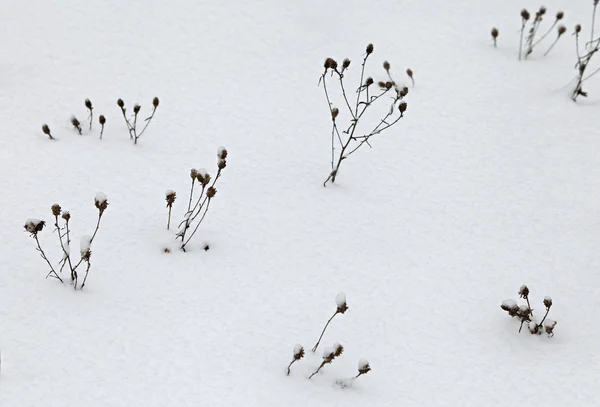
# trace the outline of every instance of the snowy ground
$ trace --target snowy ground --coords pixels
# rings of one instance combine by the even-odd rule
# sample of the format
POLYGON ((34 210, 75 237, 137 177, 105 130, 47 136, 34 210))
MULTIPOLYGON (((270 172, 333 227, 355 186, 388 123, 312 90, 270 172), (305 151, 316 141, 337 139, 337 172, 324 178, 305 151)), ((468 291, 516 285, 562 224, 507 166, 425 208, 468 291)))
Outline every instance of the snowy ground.
MULTIPOLYGON (((506 406, 524 402, 555 406, 592 406, 600 373, 597 342, 600 275, 600 166, 598 116, 600 77, 586 86, 591 96, 575 105, 569 98, 576 59, 571 32, 578 21, 589 29, 591 2, 545 1, 550 15, 563 8, 568 32, 548 57, 540 57, 546 45, 529 61, 517 62, 520 8, 534 10, 541 4, 529 1, 274 1, 235 2, 110 0, 101 4, 70 0, 32 0, 0 3, 0 107, 1 223, 0 322, 0 407, 109 406, 506 406), (335 186, 321 186, 329 170, 329 117, 321 88, 316 87, 325 57, 352 58, 351 75, 358 75, 358 62, 368 42, 376 44, 370 75, 383 75, 379 64, 387 59, 399 77, 411 66, 418 86, 409 93, 407 118, 344 163, 335 186), (97 211, 92 201, 98 190, 107 194, 109 205, 93 245, 92 270, 83 292, 44 277, 48 270, 22 226, 28 217, 51 220, 50 205, 57 202, 71 211, 75 240, 93 233, 97 211), (173 245, 173 233, 166 231, 165 189, 177 190, 173 221, 182 220, 190 167, 205 167, 214 174, 218 146, 229 149, 228 165, 209 214, 190 252, 163 254, 162 248, 173 245), (552 339, 517 332, 518 326, 498 306, 525 282, 531 287, 533 306, 541 310, 544 295, 552 295, 556 334, 552 339), (140 102, 147 113, 154 95, 162 100, 157 116, 136 147, 131 144, 115 101, 140 102), (345 353, 310 380, 306 379, 321 359, 309 351, 334 309, 337 292, 347 293, 349 311, 334 318, 321 346, 343 343, 345 353), (103 140, 96 133, 78 136, 68 122, 72 113, 85 120, 85 97, 108 119, 103 140), (356 375, 358 359, 367 357, 373 370, 348 388, 340 389, 334 382, 356 375), (304 345, 308 355, 284 375, 296 342, 304 345), (499 48, 494 49, 488 32, 494 25, 500 29, 499 48), (40 131, 46 122, 59 140, 51 143, 40 131)), ((61 256, 50 226, 40 238, 54 260, 61 256)))

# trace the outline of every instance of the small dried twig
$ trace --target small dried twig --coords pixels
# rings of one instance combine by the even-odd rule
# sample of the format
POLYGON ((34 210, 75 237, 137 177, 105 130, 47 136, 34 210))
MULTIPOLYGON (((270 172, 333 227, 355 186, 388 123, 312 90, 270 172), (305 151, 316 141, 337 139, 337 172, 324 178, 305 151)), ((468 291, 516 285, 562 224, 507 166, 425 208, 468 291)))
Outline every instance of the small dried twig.
POLYGON ((519 60, 523 59, 522 58, 522 49, 523 37, 526 24, 530 17, 530 13, 525 9, 521 9, 521 21, 522 25, 521 25, 519 49, 519 60))
POLYGON ((173 203, 175 202, 176 196, 176 192, 171 190, 167 190, 165 196, 166 194, 166 199, 168 211, 168 219, 167 228, 169 231, 170 227, 171 213, 173 203))
POLYGON ((332 316, 327 322, 320 335, 317 342, 312 349, 313 354, 316 351, 325 332, 328 326, 335 316, 339 314, 344 314, 348 309, 346 298, 344 293, 339 293, 336 297, 336 303, 337 307, 335 312, 332 316))
POLYGON ((343 346, 339 343, 335 343, 333 347, 325 349, 323 355, 323 360, 317 370, 310 375, 309 378, 310 379, 315 375, 327 364, 331 364, 334 359, 342 354, 344 350, 343 346))
POLYGON ((45 123, 42 127, 42 132, 48 136, 50 140, 56 140, 51 134, 51 132, 49 126, 46 124, 45 123))
POLYGON ((152 102, 153 108, 151 115, 144 120, 146 123, 142 129, 142 130, 138 132, 137 125, 138 116, 141 110, 141 106, 139 104, 135 104, 133 108, 134 113, 133 122, 128 119, 127 117, 125 105, 122 99, 118 99, 117 104, 120 108, 124 119, 128 128, 129 133, 130 137, 134 142, 134 144, 137 144, 138 140, 143 134, 147 128, 153 118, 160 103, 159 97, 154 97, 152 102))
POLYGON ((104 128, 106 121, 106 120, 104 115, 100 115, 99 118, 99 122, 101 126, 100 139, 102 139, 104 128))
MULTIPOLYGON (((369 44, 366 49, 366 53, 363 59, 359 85, 356 91, 357 97, 353 108, 348 99, 346 89, 344 84, 345 72, 351 64, 350 60, 346 58, 343 62, 341 69, 333 58, 327 58, 324 64, 324 71, 319 80, 319 84, 322 83, 332 122, 331 139, 331 172, 323 184, 325 187, 328 182, 334 183, 338 174, 342 162, 361 147, 366 144, 370 146, 369 139, 394 125, 404 116, 408 105, 401 100, 408 94, 408 87, 401 88, 397 86, 390 73, 390 64, 386 61, 383 65, 389 80, 379 82, 380 92, 372 97, 369 93, 374 81, 370 76, 363 83, 367 60, 374 50, 373 44, 369 44), (362 135, 357 135, 356 131, 360 121, 369 107, 383 96, 393 92, 392 102, 386 115, 381 119, 379 124, 370 132, 362 135), (332 104, 327 85, 327 73, 337 77, 345 106, 351 118, 349 126, 343 132, 345 139, 344 141, 338 128, 337 120, 340 113, 339 109, 332 104), (339 143, 340 151, 336 160, 335 156, 335 145, 339 143), (399 116, 390 121, 398 110, 399 116), (353 148, 353 143, 357 143, 353 148)), ((406 72, 414 83, 412 72, 409 68, 406 72)))
POLYGON ((62 283, 64 283, 61 278, 55 270, 42 248, 38 237, 38 233, 42 231, 45 226, 45 222, 41 220, 37 219, 28 219, 24 226, 25 231, 29 232, 31 237, 36 241, 36 249, 49 266, 50 270, 46 277, 47 278, 50 276, 57 279, 62 283))
POLYGON ((92 130, 93 116, 93 107, 91 101, 88 99, 86 99, 84 103, 86 108, 89 110, 89 128, 90 132, 92 130))
POLYGON ((294 347, 293 354, 293 359, 290 363, 287 368, 287 375, 289 376, 291 371, 291 367, 293 363, 303 358, 305 353, 304 349, 301 345, 297 345, 294 347))

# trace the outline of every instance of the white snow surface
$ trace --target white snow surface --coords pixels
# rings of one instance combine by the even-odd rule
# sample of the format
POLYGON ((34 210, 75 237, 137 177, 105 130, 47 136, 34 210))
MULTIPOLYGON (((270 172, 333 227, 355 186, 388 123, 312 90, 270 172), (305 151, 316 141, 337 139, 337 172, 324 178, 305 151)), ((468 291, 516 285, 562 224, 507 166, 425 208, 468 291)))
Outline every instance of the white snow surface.
MULTIPOLYGON (((107 0, 103 2, 34 0, 0 3, 0 106, 0 154, 1 178, 0 345, 1 350, 0 407, 319 406, 515 406, 532 399, 539 405, 567 407, 596 405, 600 360, 597 319, 600 257, 600 75, 585 82, 589 96, 576 104, 569 99, 575 63, 573 25, 581 23, 588 38, 592 1, 547 0, 548 15, 541 30, 550 25, 555 11, 563 9, 568 30, 547 57, 542 56, 553 35, 526 61, 517 61, 521 7, 534 11, 542 2, 493 0, 255 1, 251 2, 107 0), (353 95, 367 43, 376 45, 366 74, 385 80, 381 62, 389 60, 395 80, 409 87, 406 117, 344 161, 334 185, 321 185, 331 170, 331 116, 318 80, 326 57, 351 58, 347 91, 353 95), (81 291, 46 276, 49 270, 21 222, 30 217, 44 218, 48 225, 39 235, 40 243, 55 267, 62 257, 49 206, 55 202, 71 209, 71 239, 93 233, 99 214, 90 199, 99 189, 113 197, 94 241, 93 277, 81 291), (190 191, 189 170, 200 165, 215 173, 215 151, 221 144, 228 147, 228 162, 205 220, 184 254, 173 237, 188 204, 186 192, 173 206, 171 230, 166 230, 167 213, 161 191, 190 191), (554 337, 531 335, 497 306, 502 299, 513 296, 527 282, 535 315, 541 314, 544 294, 555 300, 548 317, 558 321, 554 337), (342 290, 351 298, 352 312, 332 320, 321 343, 343 342, 345 353, 308 381, 322 360, 320 350, 293 364, 291 376, 285 375, 294 343, 314 344, 332 313, 331 299, 342 290), (138 145, 133 145, 115 100, 122 97, 130 111, 135 102, 148 114, 154 96, 162 101, 138 145), (334 383, 356 375, 356 360, 366 356, 376 368, 344 389, 334 383), (90 133, 85 98, 107 119, 101 141, 97 121, 90 133), (73 113, 83 123, 81 137, 68 121, 73 113), (499 27, 498 49, 493 47, 489 31, 499 27), (40 129, 47 122, 56 141, 50 141, 40 129), (410 67, 414 72, 415 88, 403 73, 410 67)), ((348 119, 333 78, 328 78, 341 123, 348 119)))

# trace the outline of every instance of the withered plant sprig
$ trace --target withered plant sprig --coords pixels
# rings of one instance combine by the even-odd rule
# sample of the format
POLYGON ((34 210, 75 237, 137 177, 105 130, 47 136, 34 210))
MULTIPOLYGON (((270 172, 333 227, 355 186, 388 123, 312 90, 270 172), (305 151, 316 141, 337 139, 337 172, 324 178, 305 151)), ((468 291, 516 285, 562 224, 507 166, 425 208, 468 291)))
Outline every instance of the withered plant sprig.
MULTIPOLYGON (((78 263, 74 265, 71 259, 70 238, 70 232, 69 223, 71 216, 68 211, 63 211, 59 204, 52 204, 51 210, 55 220, 55 225, 62 254, 62 260, 58 263, 62 265, 59 271, 62 273, 63 268, 68 266, 75 290, 78 288, 78 276, 77 269, 83 262, 87 263, 87 267, 84 279, 79 289, 83 289, 85 285, 90 269, 91 245, 98 231, 101 219, 104 212, 107 208, 108 202, 104 194, 98 193, 94 200, 95 205, 99 212, 98 219, 94 233, 91 237, 85 235, 82 239, 81 248, 81 257, 78 263), (62 226, 59 217, 65 222, 62 226)), ((46 222, 36 219, 28 219, 24 227, 26 231, 30 233, 37 243, 37 249, 40 253, 42 257, 50 267, 51 270, 47 276, 52 276, 63 282, 42 249, 38 237, 38 233, 43 230, 46 222)))
MULTIPOLYGON (((333 58, 327 58, 324 64, 324 71, 319 80, 319 84, 322 83, 332 122, 331 135, 331 172, 325 181, 324 186, 329 182, 334 183, 338 174, 342 162, 366 143, 370 147, 369 139, 394 125, 404 116, 407 106, 402 100, 408 93, 408 87, 400 89, 392 78, 389 70, 390 66, 388 62, 383 63, 389 80, 379 82, 380 92, 374 91, 374 96, 369 93, 374 84, 374 80, 370 77, 365 80, 365 66, 374 49, 373 45, 369 44, 362 62, 359 86, 356 91, 356 100, 353 108, 349 100, 344 80, 345 74, 351 63, 349 58, 344 59, 341 69, 333 58), (387 113, 370 132, 360 135, 356 133, 360 121, 367 110, 379 99, 389 93, 393 93, 392 102, 387 113), (337 121, 340 113, 339 109, 333 105, 327 85, 327 73, 337 78, 344 104, 350 116, 350 123, 346 129, 340 132, 337 121), (336 144, 340 148, 336 159, 336 144)), ((408 69, 407 73, 413 82, 412 70, 408 69)))
POLYGON ((42 247, 38 237, 38 233, 42 231, 45 225, 44 221, 37 219, 28 219, 24 226, 25 231, 29 232, 31 237, 35 240, 36 244, 36 249, 49 266, 50 270, 45 278, 52 277, 58 279, 62 284, 63 281, 56 271, 47 257, 42 247))
POLYGON ((89 122, 89 128, 90 132, 92 130, 93 116, 93 107, 91 102, 90 99, 86 99, 84 102, 85 106, 89 111, 89 118, 88 116, 89 122))
POLYGON ((123 100, 118 98, 117 104, 121 110, 124 119, 128 129, 130 137, 134 142, 134 144, 137 144, 138 140, 143 134, 152 120, 160 103, 159 97, 154 97, 152 104, 153 108, 151 115, 144 120, 145 124, 143 128, 138 133, 138 115, 140 114, 141 108, 140 104, 135 104, 133 108, 133 119, 131 120, 127 117, 126 108, 123 100))
POLYGON ((344 293, 339 293, 336 297, 336 306, 337 304, 336 310, 330 319, 328 320, 319 337, 318 340, 312 349, 313 354, 316 351, 325 332, 330 323, 336 315, 341 314, 345 314, 349 307, 347 305, 346 298, 344 293))
POLYGON ((510 299, 504 300, 502 303, 501 308, 508 313, 510 317, 517 318, 521 321, 519 332, 521 332, 523 325, 526 323, 531 334, 541 335, 545 331, 548 336, 552 337, 554 334, 553 330, 557 323, 556 321, 547 318, 553 303, 552 299, 549 297, 545 297, 543 301, 546 311, 544 316, 539 322, 534 318, 533 311, 530 304, 529 297, 530 290, 526 285, 522 285, 518 290, 519 297, 525 299, 528 305, 518 305, 514 300, 510 299))
POLYGON ((294 348, 293 353, 293 359, 290 363, 287 368, 287 374, 289 377, 291 370, 291 368, 292 364, 299 360, 303 358, 305 354, 304 348, 300 345, 296 345, 294 348))
POLYGON ((310 375, 309 378, 310 379, 315 375, 327 364, 331 364, 335 358, 339 357, 343 353, 344 349, 342 345, 338 343, 335 343, 332 348, 325 348, 323 355, 323 360, 317 370, 310 375))
POLYGON ((224 147, 220 147, 217 152, 217 173, 211 184, 211 176, 203 170, 192 169, 190 172, 191 182, 190 194, 188 202, 188 207, 183 220, 179 225, 179 230, 176 237, 181 239, 181 250, 185 252, 187 245, 198 230, 204 219, 209 209, 211 201, 215 196, 217 192, 215 186, 227 164, 226 160, 228 153, 224 147), (197 181, 201 186, 200 194, 195 200, 194 206, 191 205, 194 200, 194 188, 197 181), (188 235, 189 229, 193 230, 188 235))
POLYGON ((51 134, 51 132, 49 126, 46 124, 45 123, 42 127, 42 132, 48 136, 50 140, 56 140, 51 134))
POLYGON ((166 194, 166 199, 168 211, 168 218, 167 229, 169 230, 170 228, 171 214, 173 203, 175 202, 176 198, 176 192, 171 190, 167 190, 165 196, 166 194))
POLYGON ((576 101, 579 96, 587 97, 588 93, 582 89, 583 83, 600 72, 600 67, 595 70, 590 74, 586 75, 587 70, 589 67, 592 59, 600 49, 600 36, 594 39, 595 23, 595 16, 599 0, 594 0, 592 16, 592 25, 591 30, 592 39, 585 44, 585 52, 582 56, 580 49, 579 38, 581 31, 581 25, 577 24, 574 33, 576 42, 577 62, 575 66, 577 70, 577 82, 572 94, 572 100, 576 101))

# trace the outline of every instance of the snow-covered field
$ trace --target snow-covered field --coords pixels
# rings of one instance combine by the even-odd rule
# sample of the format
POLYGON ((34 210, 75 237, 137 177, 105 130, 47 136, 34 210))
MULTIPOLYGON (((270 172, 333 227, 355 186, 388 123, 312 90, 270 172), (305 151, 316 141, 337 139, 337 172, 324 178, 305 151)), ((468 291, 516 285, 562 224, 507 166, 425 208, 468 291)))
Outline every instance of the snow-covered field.
POLYGON ((597 402, 600 268, 600 75, 585 86, 590 95, 576 104, 569 99, 575 73, 574 24, 590 27, 592 1, 545 1, 550 17, 561 8, 568 31, 548 56, 542 57, 549 40, 527 61, 517 62, 521 7, 534 11, 540 2, 491 0, 311 1, 123 1, 28 0, 0 2, 0 162, 1 168, 0 407, 129 406, 506 406, 521 403, 551 406, 593 406, 597 402), (394 73, 408 84, 404 69, 413 69, 417 87, 409 91, 406 118, 344 162, 335 185, 322 186, 330 168, 330 120, 322 88, 316 86, 326 57, 353 59, 348 76, 358 81, 360 59, 370 41, 376 46, 367 74, 383 78, 382 61, 389 60, 394 73), (93 201, 98 191, 106 194, 109 204, 92 247, 92 268, 83 291, 46 277, 48 269, 22 225, 30 217, 48 222, 39 239, 53 262, 62 258, 49 207, 56 202, 70 211, 74 245, 94 231, 98 213, 93 201), (172 223, 179 224, 185 211, 190 167, 205 168, 214 175, 219 145, 228 147, 228 163, 207 217, 186 254, 177 250, 173 230, 166 231, 165 189, 177 190, 172 223), (528 283, 533 307, 539 314, 546 294, 555 300, 550 316, 558 321, 554 338, 518 333, 519 324, 499 308, 505 298, 517 299, 517 288, 528 283), (147 131, 134 147, 116 102, 141 103, 144 116, 157 95, 161 104, 147 131), (102 140, 85 126, 85 97, 108 119, 102 140), (346 294, 349 311, 333 319, 316 354, 310 350, 336 307, 336 294, 346 294), (321 361, 322 350, 336 342, 343 344, 345 353, 308 380, 321 361), (373 370, 342 389, 335 382, 356 376, 359 359, 367 358, 373 370), (304 346, 307 354, 285 374, 296 343, 304 346), (68 121, 73 113, 84 123, 81 137, 68 121), (493 25, 500 29, 497 50, 493 47, 489 32, 493 25), (40 128, 46 122, 58 141, 49 141, 40 128))

